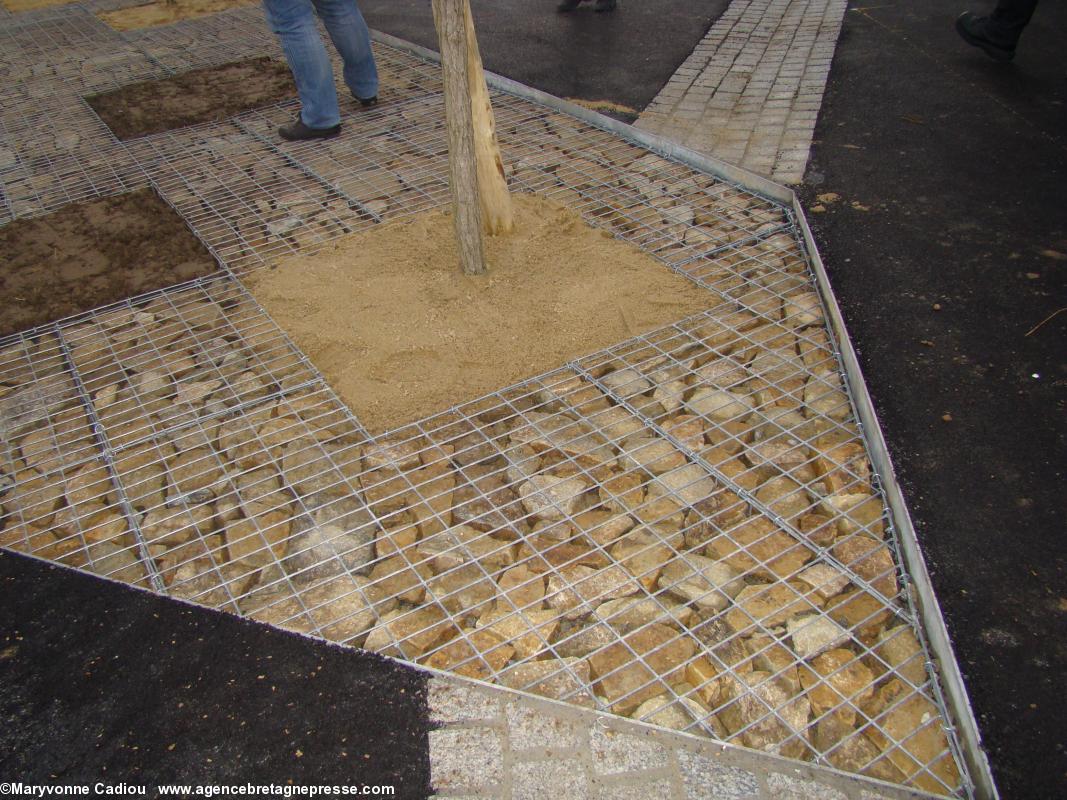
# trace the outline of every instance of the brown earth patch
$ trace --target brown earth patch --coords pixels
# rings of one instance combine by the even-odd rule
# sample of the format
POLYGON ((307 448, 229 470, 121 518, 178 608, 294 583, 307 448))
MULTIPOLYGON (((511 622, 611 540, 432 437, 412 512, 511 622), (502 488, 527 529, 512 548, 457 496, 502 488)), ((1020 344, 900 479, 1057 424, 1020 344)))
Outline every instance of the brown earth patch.
POLYGON ((586 224, 576 212, 544 198, 517 195, 515 234, 485 239, 489 275, 476 277, 461 274, 450 214, 439 209, 338 240, 314 255, 291 257, 246 278, 255 296, 296 341, 368 429, 377 433, 550 370, 570 360, 705 309, 713 300, 708 292, 674 273, 638 249, 586 224))
MULTIPOLYGON (((165 25, 222 11, 236 7, 253 4, 255 0, 161 0, 140 5, 107 12, 98 12, 98 17, 116 30, 123 31, 165 25)), ((37 0, 24 0, 32 3, 37 0)))
POLYGON ((177 214, 150 188, 131 193, 68 206, 46 216, 17 220, 0 228, 0 252, 4 253, 4 268, 0 273, 0 337, 152 290, 159 289, 214 272, 218 265, 177 214))
POLYGON ((165 79, 136 83, 108 92, 87 97, 87 102, 121 141, 200 123, 218 121, 257 107, 277 102, 295 96, 295 88, 288 65, 266 57, 262 57, 188 72, 165 79))
POLYGON ((15 13, 55 6, 68 4, 75 0, 2 0, 0 4, 9 11, 15 13))

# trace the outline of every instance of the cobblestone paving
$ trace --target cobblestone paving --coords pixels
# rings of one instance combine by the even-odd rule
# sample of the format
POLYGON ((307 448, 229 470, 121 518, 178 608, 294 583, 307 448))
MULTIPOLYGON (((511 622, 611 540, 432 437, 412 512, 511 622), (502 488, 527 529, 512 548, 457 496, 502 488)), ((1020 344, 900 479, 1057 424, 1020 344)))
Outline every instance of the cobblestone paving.
POLYGON ((845 0, 735 0, 636 122, 636 126, 783 183, 796 184, 802 179, 846 4, 845 0))
POLYGON ((649 797, 678 800, 896 800, 931 796, 838 772, 725 745, 464 680, 436 678, 430 681, 430 720, 440 727, 430 733, 431 777, 438 799, 494 798, 519 800, 564 797, 570 800, 642 800, 649 797))

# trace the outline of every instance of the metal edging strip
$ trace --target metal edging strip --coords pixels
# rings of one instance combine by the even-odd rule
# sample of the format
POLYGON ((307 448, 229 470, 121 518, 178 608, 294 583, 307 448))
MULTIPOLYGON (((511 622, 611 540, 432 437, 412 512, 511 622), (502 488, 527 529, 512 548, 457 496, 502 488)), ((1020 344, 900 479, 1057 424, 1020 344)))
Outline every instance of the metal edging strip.
MULTIPOLYGON (((956 720, 965 760, 975 785, 976 796, 985 800, 998 800, 1000 796, 995 784, 967 692, 916 535, 869 392, 825 268, 796 193, 791 189, 747 170, 698 152, 656 135, 486 70, 486 82, 492 87, 582 120, 631 142, 658 152, 703 172, 714 175, 786 206, 792 210, 802 233, 818 288, 829 314, 829 322, 840 346, 841 358, 876 469, 881 477, 889 509, 900 538, 902 554, 916 590, 926 635, 939 663, 939 678, 956 720)), ((371 31, 374 40, 433 62, 441 61, 437 52, 377 31, 371 31)))

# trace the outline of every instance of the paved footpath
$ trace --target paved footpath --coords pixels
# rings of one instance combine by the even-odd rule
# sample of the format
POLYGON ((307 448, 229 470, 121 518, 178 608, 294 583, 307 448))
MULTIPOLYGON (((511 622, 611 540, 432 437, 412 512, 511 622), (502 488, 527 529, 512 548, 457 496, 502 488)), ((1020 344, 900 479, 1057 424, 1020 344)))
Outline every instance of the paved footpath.
POLYGON ((801 182, 846 5, 845 0, 734 0, 639 118, 634 125, 782 183, 795 184, 801 182))

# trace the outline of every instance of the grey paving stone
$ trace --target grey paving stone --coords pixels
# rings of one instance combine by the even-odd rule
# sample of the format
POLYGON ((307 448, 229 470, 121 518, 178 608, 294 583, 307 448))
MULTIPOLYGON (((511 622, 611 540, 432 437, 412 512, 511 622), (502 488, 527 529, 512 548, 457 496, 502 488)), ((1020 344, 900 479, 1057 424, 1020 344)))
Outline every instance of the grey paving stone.
POLYGON ((433 784, 440 792, 455 789, 470 791, 493 787, 501 783, 503 768, 503 750, 501 733, 494 728, 448 728, 429 731, 429 745, 433 784))
POLYGON ((605 774, 624 772, 634 772, 661 768, 668 765, 668 751, 664 746, 653 741, 649 738, 629 735, 595 726, 590 735, 590 750, 593 760, 594 768, 598 773, 605 774))
POLYGON ((672 786, 670 779, 664 778, 652 778, 641 780, 630 780, 623 784, 599 785, 592 787, 590 796, 591 800, 650 800, 650 798, 671 798, 672 786))
POLYGON ((796 182, 802 178, 804 165, 794 166, 800 144, 810 146, 817 110, 821 103, 836 41, 846 6, 846 0, 734 0, 635 125, 673 139, 689 146, 781 181, 796 182), (762 148, 737 151, 733 141, 707 135, 706 128, 746 133, 778 142, 787 130, 802 138, 781 143, 780 149, 793 148, 784 160, 781 153, 766 154, 762 148), (692 113, 697 106, 705 110, 699 129, 694 128, 692 113), (739 118, 743 112, 754 108, 761 113, 757 120, 739 118), (799 127, 796 123, 798 109, 810 112, 799 127))
POLYGON ((488 720, 496 718, 500 715, 500 704, 495 694, 481 691, 471 686, 446 680, 434 679, 430 681, 429 694, 430 719, 435 722, 446 723, 459 721, 488 720))
POLYGON ((585 773, 582 764, 575 760, 564 760, 552 759, 538 761, 514 763, 511 770, 512 782, 512 800, 546 800, 546 798, 567 798, 571 800, 588 800, 589 794, 585 773))
POLYGON ((681 771, 686 800, 757 800, 760 796, 760 784, 758 776, 751 772, 735 767, 722 765, 707 757, 680 750, 676 753, 681 771))
POLYGON ((537 748, 560 749, 577 747, 579 743, 578 731, 573 723, 552 715, 546 714, 541 710, 527 707, 519 703, 508 703, 505 707, 505 716, 508 722, 510 748, 514 751, 519 751, 537 748))
POLYGON ((772 773, 766 776, 767 785, 774 797, 784 800, 848 800, 847 795, 838 789, 813 781, 800 779, 777 773, 772 773))

